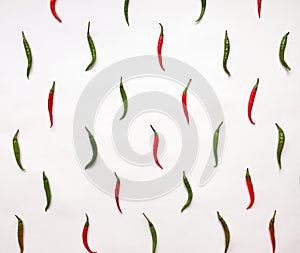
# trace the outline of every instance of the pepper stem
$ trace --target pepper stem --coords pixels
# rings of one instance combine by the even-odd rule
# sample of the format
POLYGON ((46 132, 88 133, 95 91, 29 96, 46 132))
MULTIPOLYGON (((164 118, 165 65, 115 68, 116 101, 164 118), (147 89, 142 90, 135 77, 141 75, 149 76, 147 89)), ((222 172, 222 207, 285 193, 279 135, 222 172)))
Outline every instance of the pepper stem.
POLYGON ((89 20, 88 25, 87 35, 90 36, 90 22, 89 20))
POLYGON ((185 94, 186 94, 192 80, 193 79, 189 79, 189 81, 183 92, 185 94))
POLYGON ((117 180, 117 183, 120 183, 120 180, 116 172, 114 172, 115 176, 117 180))
POLYGON ((160 22, 159 24, 161 28, 160 36, 164 36, 164 32, 162 31, 164 30, 162 24, 160 22))
POLYGON ((85 214, 86 218, 85 226, 89 226, 89 218, 87 214, 85 214))
POLYGON ((17 140, 18 135, 19 133, 19 129, 18 129, 13 138, 13 140, 17 140))
POLYGON ((50 90, 50 92, 54 93, 55 89, 55 81, 54 81, 52 86, 50 90))

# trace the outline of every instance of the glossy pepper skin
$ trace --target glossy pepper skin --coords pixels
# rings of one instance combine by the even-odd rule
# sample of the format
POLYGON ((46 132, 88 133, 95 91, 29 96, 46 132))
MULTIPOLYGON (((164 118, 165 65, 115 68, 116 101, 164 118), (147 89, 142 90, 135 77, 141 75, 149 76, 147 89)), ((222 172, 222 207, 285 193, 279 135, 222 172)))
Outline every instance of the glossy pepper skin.
POLYGON ((13 148, 16 161, 19 167, 22 171, 25 171, 21 162, 20 151, 19 142, 18 144, 18 139, 19 129, 18 129, 13 138, 13 148))
POLYGON ((285 58, 284 56, 287 43, 287 39, 288 39, 289 32, 288 32, 283 36, 280 46, 279 55, 280 61, 282 65, 287 71, 291 71, 291 69, 287 63, 286 64, 285 58))
POLYGON ((92 57, 91 61, 88 66, 87 65, 86 71, 91 70, 94 65, 96 61, 96 49, 92 38, 90 34, 90 20, 88 23, 87 37, 91 53, 92 57))
POLYGON ((148 223, 150 230, 152 238, 152 253, 155 253, 157 245, 157 233, 155 228, 153 224, 145 214, 143 213, 144 216, 148 222, 148 223))
POLYGON ((54 81, 49 93, 48 100, 48 109, 50 121, 50 128, 52 128, 53 124, 53 103, 54 99, 55 85, 55 81, 54 81))
POLYGON ((205 12, 206 8, 206 0, 201 0, 202 4, 201 12, 199 18, 194 22, 199 23, 200 22, 205 12))
POLYGON ((182 97, 182 105, 186 119, 188 124, 189 124, 189 115, 187 107, 187 92, 189 87, 192 80, 190 79, 188 83, 183 92, 182 97))
POLYGON ((55 9, 56 5, 56 0, 50 0, 50 6, 51 12, 56 20, 61 23, 62 22, 60 18, 59 17, 56 12, 56 7, 55 9))
POLYGON ((122 98, 123 104, 124 109, 123 114, 120 119, 120 120, 124 119, 127 113, 128 109, 128 102, 126 93, 124 87, 122 80, 122 76, 120 82, 120 93, 122 98))
POLYGON ((16 215, 14 216, 17 218, 18 222, 17 236, 20 250, 20 253, 23 253, 24 249, 24 227, 22 219, 16 215))
POLYGON ((162 62, 162 57, 161 52, 162 54, 162 49, 164 38, 164 29, 161 23, 159 23, 161 30, 158 42, 157 49, 159 63, 162 70, 165 71, 165 69, 162 62))
POLYGON ((31 49, 27 40, 23 31, 22 32, 23 43, 27 59, 27 70, 26 74, 28 79, 29 79, 29 77, 32 65, 32 54, 31 49))
POLYGON ((189 207, 192 201, 193 195, 192 189, 186 176, 185 171, 183 171, 183 181, 188 193, 188 197, 187 201, 183 207, 182 206, 181 212, 182 212, 188 207, 189 207))
POLYGON ((227 31, 226 29, 224 43, 224 47, 223 64, 223 68, 227 75, 230 77, 231 75, 227 67, 227 63, 230 51, 230 42, 227 31))
POLYGON ((47 200, 45 210, 46 213, 49 208, 51 203, 52 196, 51 193, 50 184, 49 186, 49 181, 44 171, 43 173, 43 180, 44 188, 46 196, 46 202, 47 200))
POLYGON ((227 224, 223 218, 217 210, 217 212, 218 218, 223 228, 225 236, 225 249, 224 253, 226 253, 228 249, 230 242, 230 232, 227 224))
POLYGON ((215 160, 215 166, 213 167, 217 167, 218 165, 218 149, 219 133, 220 129, 223 123, 222 121, 215 131, 213 139, 213 149, 215 160))
POLYGON ((85 214, 86 216, 86 220, 82 233, 82 238, 84 246, 89 253, 96 253, 98 252, 93 252, 90 248, 88 242, 88 238, 89 222, 89 218, 87 214, 85 214))
POLYGON ((115 198, 117 206, 118 209, 121 214, 122 212, 119 201, 120 184, 120 180, 116 172, 114 173, 117 181, 116 180, 115 193, 115 198))
POLYGON ((88 134, 90 142, 92 149, 92 157, 91 159, 85 167, 85 169, 87 169, 93 166, 97 158, 98 154, 98 150, 96 142, 93 135, 92 134, 88 129, 86 126, 85 128, 88 134))
POLYGON ((255 125, 254 121, 252 119, 252 110, 254 102, 258 87, 259 81, 258 77, 257 80, 257 81, 252 90, 250 96, 248 104, 248 116, 249 120, 251 123, 251 124, 255 125))
POLYGON ((276 248, 276 244, 275 231, 274 224, 275 222, 276 210, 275 210, 273 215, 269 223, 269 229, 270 237, 272 245, 272 253, 274 253, 276 248))
POLYGON ((127 25, 129 26, 128 10, 129 6, 129 0, 125 0, 124 3, 124 14, 127 25))
POLYGON ((150 125, 150 126, 154 133, 154 137, 153 150, 153 154, 155 162, 159 168, 160 167, 162 170, 163 168, 160 163, 158 159, 158 155, 157 154, 158 150, 159 138, 158 134, 155 129, 154 129, 152 125, 150 125))
POLYGON ((249 170, 247 167, 246 176, 246 182, 250 198, 250 202, 247 208, 245 209, 250 209, 253 205, 255 200, 255 196, 252 182, 249 170))
POLYGON ((285 142, 285 136, 284 132, 280 126, 276 123, 275 124, 278 130, 278 137, 277 154, 277 160, 279 168, 280 170, 282 167, 281 158, 282 152, 285 142))

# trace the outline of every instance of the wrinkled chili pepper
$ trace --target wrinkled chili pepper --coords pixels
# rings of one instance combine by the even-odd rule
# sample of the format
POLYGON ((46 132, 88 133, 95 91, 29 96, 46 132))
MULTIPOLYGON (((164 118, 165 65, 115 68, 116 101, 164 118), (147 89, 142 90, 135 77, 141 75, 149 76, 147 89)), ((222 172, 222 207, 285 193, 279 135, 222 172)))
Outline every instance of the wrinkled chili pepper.
POLYGON ((217 128, 214 133, 213 142, 213 149, 215 160, 215 166, 213 167, 217 167, 218 165, 218 151, 217 153, 218 147, 219 135, 220 127, 222 126, 223 122, 221 122, 219 126, 217 128))
POLYGON ((20 253, 23 253, 24 249, 24 225, 22 219, 16 215, 14 216, 17 218, 18 222, 18 227, 17 232, 18 242, 20 250, 20 253))
POLYGON ((117 182, 116 180, 115 193, 115 198, 117 206, 118 209, 121 214, 122 212, 122 211, 120 207, 119 200, 120 184, 120 180, 117 174, 115 173, 117 172, 114 173, 116 177, 117 182))
POLYGON ((275 124, 278 130, 278 138, 277 155, 277 160, 279 167, 280 170, 282 167, 281 160, 281 156, 285 141, 285 136, 284 132, 280 126, 276 123, 275 124))
POLYGON ((153 224, 143 212, 143 214, 144 216, 148 222, 148 223, 150 230, 152 238, 152 253, 155 253, 157 245, 157 235, 156 230, 153 224))
POLYGON ((50 8, 53 15, 57 21, 62 22, 58 15, 57 15, 55 7, 56 3, 56 0, 50 0, 50 8))
POLYGON ((123 105, 124 109, 123 114, 120 119, 121 120, 126 116, 128 109, 128 102, 126 93, 123 85, 122 78, 121 76, 120 85, 120 91, 123 103, 123 105))
POLYGON ((287 32, 283 37, 281 42, 280 47, 279 55, 280 61, 284 68, 288 71, 292 70, 291 69, 287 63, 286 62, 284 56, 285 51, 287 42, 287 37, 288 39, 289 32, 287 32))
POLYGON ((183 92, 182 97, 182 104, 185 116, 187 120, 188 125, 189 123, 189 116, 187 106, 187 92, 190 84, 192 80, 190 79, 188 83, 183 92))
POLYGON ((49 181, 44 171, 43 174, 43 180, 44 188, 46 196, 46 201, 47 201, 45 209, 45 211, 46 213, 49 208, 51 203, 51 192, 50 188, 49 181))
POLYGON ((164 38, 164 36, 163 27, 161 23, 159 23, 161 30, 159 38, 157 47, 158 57, 159 62, 160 66, 161 67, 164 72, 165 70, 163 66, 162 59, 162 54, 161 56, 162 49, 164 38))
POLYGON ((205 12, 206 8, 206 0, 201 0, 202 4, 201 12, 199 18, 194 22, 199 23, 200 22, 205 12))
POLYGON ((19 128, 13 138, 13 148, 16 161, 18 165, 21 170, 25 171, 21 162, 20 153, 20 149, 18 141, 19 128))
POLYGON ((218 211, 217 212, 218 218, 221 223, 222 226, 224 231, 225 237, 225 250, 224 252, 226 253, 228 249, 230 241, 230 232, 227 224, 218 211))
POLYGON ((159 137, 157 132, 156 131, 151 124, 150 126, 154 133, 154 137, 153 150, 153 154, 155 161, 156 164, 162 169, 164 168, 160 165, 157 154, 159 141, 159 137))
POLYGON ((125 0, 124 5, 124 13, 127 25, 129 26, 128 14, 129 0, 125 0))
POLYGON ((90 168, 95 162, 97 158, 98 152, 98 150, 96 142, 93 136, 90 131, 89 131, 87 127, 85 127, 86 130, 88 134, 91 146, 92 146, 92 153, 93 151, 92 157, 88 164, 85 167, 85 169, 90 168))
POLYGON ((88 23, 87 37, 91 53, 92 57, 91 61, 88 66, 87 65, 86 71, 90 70, 94 65, 96 60, 96 49, 92 38, 90 34, 90 20, 88 23))
POLYGON ((229 56, 230 50, 230 43, 227 31, 227 29, 225 33, 224 45, 224 49, 223 64, 223 68, 225 72, 226 72, 229 77, 231 76, 231 75, 227 67, 227 61, 229 56))
POLYGON ((50 129, 53 125, 53 103, 54 97, 55 85, 55 81, 54 81, 49 93, 48 100, 48 109, 50 121, 50 129))
POLYGON ((276 212, 276 211, 275 209, 273 216, 270 221, 269 224, 269 229, 270 237, 272 245, 272 252, 274 253, 276 248, 276 244, 275 231, 274 227, 276 212))
POLYGON ((30 47, 28 42, 23 31, 22 32, 23 43, 25 50, 28 64, 27 62, 27 75, 26 73, 28 80, 29 78, 29 76, 32 65, 32 55, 30 47))
POLYGON ((253 88, 251 93, 250 96, 248 104, 248 117, 250 121, 254 126, 255 124, 252 119, 252 111, 253 105, 255 98, 258 87, 259 82, 259 78, 257 78, 257 81, 253 88))
POLYGON ((182 207, 181 212, 183 212, 191 203, 193 196, 193 194, 192 189, 186 176, 185 171, 183 171, 183 181, 188 193, 188 198, 186 204, 182 207))
POLYGON ((246 182, 250 198, 250 202, 247 208, 245 209, 250 209, 254 203, 255 200, 255 196, 252 182, 251 178, 248 167, 246 173, 246 182))
POLYGON ((261 16, 261 8, 262 0, 257 0, 258 13, 259 19, 261 16))
POLYGON ((96 252, 91 251, 91 250, 88 243, 88 238, 89 222, 89 218, 87 214, 85 214, 86 216, 86 220, 82 233, 82 238, 84 246, 89 253, 98 253, 96 252))

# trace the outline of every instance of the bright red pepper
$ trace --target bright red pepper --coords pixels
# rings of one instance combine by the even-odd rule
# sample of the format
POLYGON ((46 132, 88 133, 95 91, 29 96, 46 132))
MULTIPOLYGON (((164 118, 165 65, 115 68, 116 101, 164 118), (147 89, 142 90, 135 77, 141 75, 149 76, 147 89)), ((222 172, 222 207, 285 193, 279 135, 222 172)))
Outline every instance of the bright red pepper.
POLYGON ((88 235, 89 225, 89 219, 87 213, 86 215, 86 220, 83 230, 82 235, 83 243, 86 249, 89 253, 96 253, 98 252, 94 252, 90 250, 87 239, 88 235))
POLYGON ((253 105, 255 98, 258 87, 259 82, 259 78, 258 78, 256 83, 253 88, 251 93, 250 96, 248 104, 248 117, 250 121, 254 126, 255 124, 252 119, 252 115, 251 117, 253 105))
POLYGON ((53 82, 52 88, 50 90, 48 98, 48 109, 50 120, 50 124, 51 122, 50 129, 53 125, 53 102, 54 96, 55 86, 55 82, 53 82))
POLYGON ((276 248, 275 230, 274 227, 275 219, 276 211, 275 209, 273 216, 270 221, 269 224, 269 230, 272 246, 272 252, 274 253, 276 248))
POLYGON ((255 199, 255 196, 253 186, 251 179, 250 172, 249 174, 249 170, 247 167, 246 176, 246 182, 248 189, 248 190, 250 197, 250 202, 247 208, 248 209, 250 209, 254 203, 255 199))
POLYGON ((56 0, 50 0, 50 8, 53 15, 59 22, 62 22, 60 18, 58 16, 56 12, 55 6, 56 2, 56 0))
POLYGON ((261 8, 262 0, 257 0, 258 12, 259 19, 261 16, 261 8))
POLYGON ((183 92, 182 97, 182 104, 185 116, 187 120, 188 125, 189 123, 189 116, 187 106, 187 91, 192 80, 190 79, 188 83, 183 92))
POLYGON ((155 161, 156 164, 162 169, 164 168, 160 165, 157 154, 159 141, 159 137, 157 133, 151 124, 150 126, 154 133, 154 139, 153 150, 153 154, 155 161))
POLYGON ((120 207, 119 200, 120 184, 120 180, 116 173, 115 174, 117 180, 115 188, 115 198, 118 209, 121 214, 122 212, 122 211, 120 207))
POLYGON ((161 28, 161 30, 159 38, 157 47, 158 57, 159 63, 163 71, 165 71, 164 66, 163 68, 162 57, 161 53, 162 49, 163 43, 164 38, 163 27, 161 23, 159 23, 159 24, 161 28))

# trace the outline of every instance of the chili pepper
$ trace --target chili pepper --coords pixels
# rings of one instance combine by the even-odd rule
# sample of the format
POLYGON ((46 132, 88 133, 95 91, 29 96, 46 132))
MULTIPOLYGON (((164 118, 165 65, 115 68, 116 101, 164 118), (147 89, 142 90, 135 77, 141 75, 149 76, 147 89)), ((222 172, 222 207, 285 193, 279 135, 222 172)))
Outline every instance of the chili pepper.
POLYGON ((143 214, 144 216, 148 222, 152 238, 152 253, 155 253, 157 245, 157 235, 156 230, 153 224, 143 212, 143 214))
POLYGON ((126 21, 126 22, 128 25, 129 26, 128 14, 129 0, 125 0, 124 5, 124 13, 126 21))
POLYGON ((120 87, 120 91, 123 103, 124 109, 123 114, 120 119, 121 120, 126 116, 128 109, 128 103, 127 96, 122 82, 122 78, 121 76, 120 87))
POLYGON ((90 141, 91 147, 92 145, 92 150, 93 154, 91 159, 89 163, 85 166, 85 169, 90 168, 95 162, 97 158, 98 152, 97 145, 95 140, 93 136, 90 131, 89 131, 87 127, 85 127, 86 130, 88 134, 90 141))
POLYGON ((43 173, 43 178, 44 188, 46 196, 47 203, 45 208, 45 212, 47 212, 48 208, 50 207, 51 201, 51 192, 50 188, 49 181, 44 171, 43 173))
POLYGON ((87 66, 86 71, 90 70, 93 66, 95 64, 96 58, 96 49, 92 38, 90 34, 90 22, 89 20, 88 25, 87 37, 90 49, 92 57, 92 59, 89 65, 87 66))
POLYGON ((200 0, 202 1, 202 5, 201 12, 199 18, 194 22, 199 23, 203 16, 205 12, 206 8, 206 0, 200 0))
POLYGON ((22 30, 23 43, 25 50, 28 63, 27 66, 27 77, 29 80, 29 76, 32 65, 32 55, 30 47, 28 42, 23 31, 22 30))
POLYGON ((54 97, 55 85, 55 81, 54 81, 49 93, 48 100, 48 109, 50 120, 50 129, 53 125, 53 101, 54 97))
POLYGON ((89 222, 89 218, 87 214, 85 214, 86 216, 86 220, 83 230, 82 235, 83 243, 86 249, 89 253, 98 253, 96 252, 91 251, 88 243, 87 236, 88 238, 89 222))
POLYGON ((153 154, 155 161, 156 164, 162 169, 164 168, 160 165, 157 154, 159 141, 159 137, 157 132, 156 131, 151 124, 150 126, 154 133, 154 139, 153 150, 153 154))
POLYGON ((226 253, 228 249, 230 241, 230 232, 228 228, 228 225, 227 224, 218 211, 217 212, 218 218, 221 223, 222 226, 224 231, 225 237, 225 250, 224 252, 226 253))
POLYGON ((224 48, 223 64, 223 68, 225 72, 226 72, 229 77, 231 76, 231 75, 227 67, 227 61, 229 56, 230 50, 230 43, 227 31, 227 29, 225 33, 224 48))
POLYGON ((161 67, 163 71, 165 71, 164 66, 163 68, 162 57, 161 53, 164 39, 164 36, 163 27, 161 23, 159 23, 161 30, 159 38, 157 47, 158 57, 159 62, 160 66, 161 67))
POLYGON ((188 198, 186 204, 182 207, 181 212, 183 212, 191 203, 193 196, 193 194, 192 189, 186 176, 185 171, 183 171, 183 181, 186 188, 188 192, 188 198))
POLYGON ((280 170, 282 168, 281 161, 281 156, 285 141, 285 135, 281 127, 276 123, 275 124, 278 130, 278 138, 277 155, 277 159, 279 167, 280 170))
POLYGON ((261 16, 261 8, 262 0, 257 0, 258 12, 259 19, 261 16))
POLYGON ((217 129, 215 131, 213 139, 213 149, 215 160, 215 166, 213 167, 217 167, 218 165, 218 155, 217 151, 218 147, 219 133, 221 125, 222 127, 223 122, 221 122, 217 129))
POLYGON ((285 48, 286 48, 287 40, 289 33, 290 32, 286 33, 283 37, 281 42, 280 47, 279 55, 280 61, 284 68, 288 71, 292 70, 291 69, 286 62, 284 58, 285 48))
POLYGON ((20 149, 18 141, 18 137, 19 131, 18 129, 17 131, 13 138, 13 148, 16 161, 18 165, 21 170, 25 171, 25 170, 22 165, 20 157, 20 149))
POLYGON ((17 232, 18 242, 20 250, 20 253, 23 253, 24 249, 24 227, 22 219, 16 215, 14 216, 17 218, 18 222, 18 228, 17 232))
POLYGON ((247 208, 245 209, 250 209, 254 203, 255 199, 255 196, 252 182, 251 178, 248 167, 246 173, 246 182, 248 189, 248 190, 250 197, 250 202, 247 208))
POLYGON ((117 174, 116 175, 116 171, 114 174, 115 174, 117 180, 115 188, 115 198, 117 206, 118 209, 121 214, 122 212, 122 211, 120 207, 119 200, 120 184, 120 180, 117 174))
POLYGON ((248 104, 248 117, 250 121, 254 126, 255 124, 252 119, 252 115, 251 117, 253 105, 255 98, 258 87, 259 82, 259 78, 257 78, 257 81, 253 88, 251 93, 250 96, 248 104))
POLYGON ((56 1, 57 0, 50 0, 50 8, 53 15, 56 19, 57 20, 60 22, 62 22, 58 15, 57 15, 55 7, 56 1))
POLYGON ((276 212, 276 211, 275 209, 273 216, 270 221, 269 224, 269 230, 272 246, 272 251, 273 253, 275 252, 276 244, 275 231, 274 227, 276 212))
POLYGON ((189 123, 189 116, 187 106, 187 92, 190 84, 192 80, 190 79, 188 83, 183 92, 182 97, 182 104, 185 116, 187 120, 188 125, 189 123))

